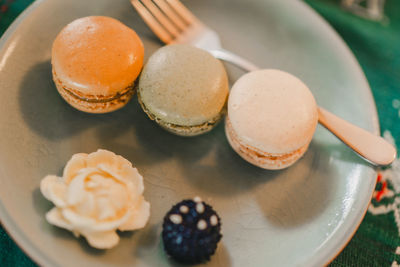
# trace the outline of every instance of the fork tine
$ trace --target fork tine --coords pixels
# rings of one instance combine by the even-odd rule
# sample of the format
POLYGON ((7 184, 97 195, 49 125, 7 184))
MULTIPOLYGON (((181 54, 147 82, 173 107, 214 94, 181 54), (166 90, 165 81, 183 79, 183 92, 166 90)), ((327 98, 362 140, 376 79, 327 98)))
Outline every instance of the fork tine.
POLYGON ((170 33, 158 22, 142 3, 138 0, 131 0, 131 3, 137 11, 142 18, 150 28, 158 37, 161 41, 167 44, 172 42, 173 39, 170 33))
POLYGON ((166 0, 183 19, 189 24, 191 24, 197 21, 197 19, 193 14, 193 13, 188 10, 179 0, 166 0))
POLYGON ((169 33, 175 37, 179 36, 180 33, 176 26, 172 23, 158 7, 154 4, 152 0, 141 0, 142 3, 148 10, 160 23, 169 33))
POLYGON ((167 0, 153 0, 153 1, 165 14, 181 31, 185 30, 185 29, 187 26, 186 21, 183 20, 183 18, 179 17, 177 14, 166 1, 167 0))

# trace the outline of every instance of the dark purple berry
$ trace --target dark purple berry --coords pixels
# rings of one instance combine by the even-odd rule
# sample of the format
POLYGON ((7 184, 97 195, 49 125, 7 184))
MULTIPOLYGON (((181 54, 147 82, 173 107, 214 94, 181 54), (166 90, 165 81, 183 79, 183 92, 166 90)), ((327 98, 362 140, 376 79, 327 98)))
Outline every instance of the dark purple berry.
POLYGON ((167 253, 176 260, 183 263, 192 264, 204 262, 210 260, 210 256, 214 254, 218 243, 222 237, 221 233, 221 222, 219 217, 212 207, 197 198, 194 200, 184 200, 173 206, 164 218, 162 236, 164 247, 167 253))

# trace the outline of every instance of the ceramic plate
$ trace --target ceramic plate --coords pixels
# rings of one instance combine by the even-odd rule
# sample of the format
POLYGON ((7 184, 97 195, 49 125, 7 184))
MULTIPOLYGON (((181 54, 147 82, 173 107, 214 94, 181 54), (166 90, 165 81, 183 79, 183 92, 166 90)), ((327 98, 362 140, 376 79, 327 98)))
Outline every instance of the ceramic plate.
MULTIPOLYGON (((289 169, 278 171, 266 171, 248 164, 233 152, 227 142, 222 124, 208 134, 193 138, 183 138, 169 134, 150 121, 141 110, 135 97, 124 109, 105 115, 90 115, 75 110, 63 101, 52 82, 50 61, 52 41, 63 26, 77 18, 90 15, 104 15, 115 17, 136 30, 144 41, 147 58, 161 45, 140 19, 128 0, 45 0, 37 1, 21 15, 6 33, 0 43, 0 218, 8 232, 33 260, 44 266, 141 266, 176 266, 163 251, 160 235, 162 218, 169 208, 178 201, 198 195, 215 207, 223 220, 223 237, 216 254, 206 266, 319 266, 332 260, 347 243, 360 223, 367 208, 375 183, 375 171, 319 125, 309 150, 301 160, 289 169), (111 250, 101 251, 90 248, 83 238, 77 239, 69 232, 52 226, 45 221, 45 213, 53 206, 43 198, 39 190, 39 182, 46 174, 60 174, 65 164, 74 153, 95 151, 99 148, 106 148, 131 160, 145 178, 145 198, 151 202, 151 219, 143 230, 121 234, 121 243, 111 250)), ((308 84, 320 105, 346 119, 373 132, 378 133, 377 115, 368 84, 355 58, 331 27, 302 2, 274 0, 188 0, 184 2, 198 17, 220 33, 224 46, 263 67, 283 69, 296 75, 308 84)), ((243 73, 229 66, 230 80, 234 81, 243 73)))

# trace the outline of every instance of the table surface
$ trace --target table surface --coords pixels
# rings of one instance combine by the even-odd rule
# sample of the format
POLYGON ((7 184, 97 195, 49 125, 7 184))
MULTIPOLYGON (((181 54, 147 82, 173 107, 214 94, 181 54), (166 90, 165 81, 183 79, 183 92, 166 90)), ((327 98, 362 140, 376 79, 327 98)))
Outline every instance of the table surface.
MULTIPOLYGON (((343 38, 355 55, 363 69, 370 84, 377 106, 382 135, 392 143, 400 137, 400 0, 386 0, 385 9, 385 17, 380 21, 375 22, 363 19, 343 10, 340 6, 340 0, 304 0, 328 21, 343 38)), ((400 261, 400 205, 400 176, 400 162, 397 158, 391 168, 379 170, 375 192, 367 213, 362 223, 352 239, 346 247, 331 264, 331 266, 397 266, 400 261)), ((0 225, 0 266, 37 266, 34 262, 17 246, 0 225)), ((33 0, 0 0, 0 37, 12 22, 33 0)))

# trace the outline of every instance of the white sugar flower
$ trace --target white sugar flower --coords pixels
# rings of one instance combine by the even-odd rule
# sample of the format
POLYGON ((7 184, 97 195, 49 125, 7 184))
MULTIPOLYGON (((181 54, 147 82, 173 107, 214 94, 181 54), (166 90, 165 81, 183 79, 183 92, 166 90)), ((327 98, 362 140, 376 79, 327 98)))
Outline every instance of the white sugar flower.
POLYGON ((149 219, 150 211, 150 205, 143 197, 144 186, 142 177, 129 161, 124 158, 106 150, 100 150, 90 154, 81 153, 73 155, 64 169, 63 177, 48 175, 41 181, 40 188, 42 193, 46 198, 54 203, 55 207, 46 214, 47 221, 52 224, 72 231, 76 236, 83 235, 92 247, 102 249, 111 248, 120 241, 116 231, 136 230, 144 227, 149 219))

